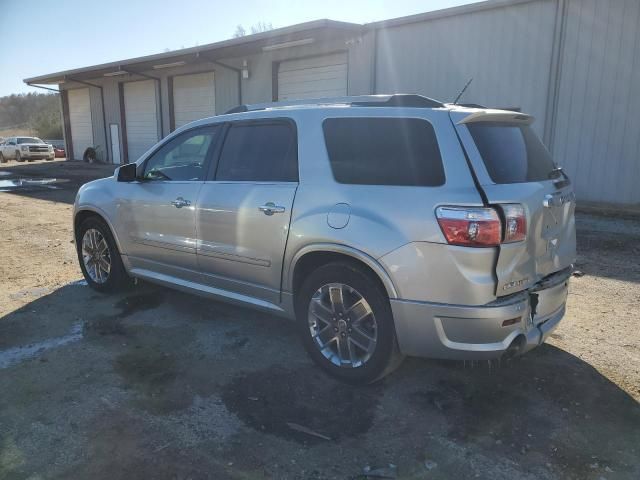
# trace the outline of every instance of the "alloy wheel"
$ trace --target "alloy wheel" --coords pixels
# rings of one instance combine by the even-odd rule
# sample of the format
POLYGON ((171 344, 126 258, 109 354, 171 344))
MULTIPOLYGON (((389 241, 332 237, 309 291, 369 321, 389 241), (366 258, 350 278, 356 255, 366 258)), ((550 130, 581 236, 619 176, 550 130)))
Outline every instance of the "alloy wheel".
POLYGON ((356 289, 341 283, 331 283, 322 286, 314 294, 311 299, 308 310, 308 325, 314 344, 325 358, 337 366, 345 368, 357 368, 365 364, 371 357, 375 351, 378 338, 378 327, 375 316, 367 300, 356 289))
POLYGON ((111 269, 111 257, 108 245, 106 239, 100 231, 91 227, 85 231, 82 241, 82 253, 83 263, 87 273, 94 282, 99 284, 103 284, 108 280, 111 269))

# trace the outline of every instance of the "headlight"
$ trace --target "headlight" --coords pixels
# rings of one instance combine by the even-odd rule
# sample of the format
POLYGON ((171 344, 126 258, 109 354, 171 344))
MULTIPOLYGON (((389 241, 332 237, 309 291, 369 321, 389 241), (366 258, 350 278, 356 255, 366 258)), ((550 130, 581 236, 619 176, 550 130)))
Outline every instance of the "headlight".
POLYGON ((29 149, 29 147, 27 146, 21 146, 21 150, 24 151, 28 151, 29 149))
POLYGON ((52 145, 48 145, 48 149, 50 152, 53 151, 53 147, 52 145))

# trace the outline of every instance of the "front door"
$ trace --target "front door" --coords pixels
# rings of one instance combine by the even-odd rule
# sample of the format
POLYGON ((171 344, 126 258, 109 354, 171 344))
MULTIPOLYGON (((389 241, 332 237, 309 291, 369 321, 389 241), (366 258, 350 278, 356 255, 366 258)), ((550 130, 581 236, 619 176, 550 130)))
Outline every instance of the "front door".
POLYGON ((195 207, 200 190, 203 184, 218 131, 218 127, 202 127, 187 131, 169 141, 149 157, 139 169, 142 170, 140 181, 122 185, 118 211, 119 231, 125 232, 125 251, 133 268, 185 279, 193 279, 197 276, 196 255, 195 207))
POLYGON ((295 125, 288 121, 261 120, 257 121, 232 123, 228 129, 221 151, 216 173, 202 186, 197 206, 196 221, 198 236, 198 263, 206 282, 211 286, 258 298, 275 304, 280 303, 280 290, 283 257, 289 230, 291 211, 298 182, 297 159, 297 142, 295 125))

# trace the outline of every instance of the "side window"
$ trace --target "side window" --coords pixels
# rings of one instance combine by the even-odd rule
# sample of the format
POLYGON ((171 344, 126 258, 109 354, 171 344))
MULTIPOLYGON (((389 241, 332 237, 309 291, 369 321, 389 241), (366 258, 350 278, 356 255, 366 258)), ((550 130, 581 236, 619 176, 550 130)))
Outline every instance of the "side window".
POLYGON ((293 182, 298 181, 297 154, 297 141, 295 127, 287 122, 276 122, 271 121, 242 124, 233 124, 229 130, 223 145, 215 180, 232 181, 272 181, 293 182))
POLYGON ((323 123, 324 137, 332 171, 337 182, 347 184, 410 186, 439 186, 445 184, 445 174, 441 156, 433 126, 427 120, 406 118, 378 118, 352 117, 326 119, 323 123))
POLYGON ((207 127, 186 132, 167 143, 156 152, 146 161, 143 175, 145 180, 184 181, 200 181, 205 179, 209 156, 220 130, 220 127, 207 127))

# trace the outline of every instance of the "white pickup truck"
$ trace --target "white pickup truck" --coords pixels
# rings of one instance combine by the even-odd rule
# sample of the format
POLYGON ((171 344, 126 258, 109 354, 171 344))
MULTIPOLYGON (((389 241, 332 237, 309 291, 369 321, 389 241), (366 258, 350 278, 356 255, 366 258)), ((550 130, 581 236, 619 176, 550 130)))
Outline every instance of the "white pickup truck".
POLYGON ((53 160, 55 157, 53 146, 48 144, 36 137, 10 137, 5 139, 3 143, 0 143, 0 163, 5 163, 10 159, 14 159, 19 162, 36 160, 40 159, 53 160))

